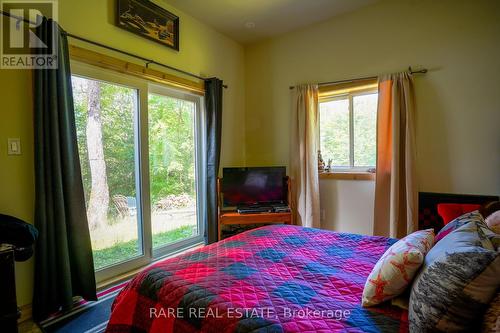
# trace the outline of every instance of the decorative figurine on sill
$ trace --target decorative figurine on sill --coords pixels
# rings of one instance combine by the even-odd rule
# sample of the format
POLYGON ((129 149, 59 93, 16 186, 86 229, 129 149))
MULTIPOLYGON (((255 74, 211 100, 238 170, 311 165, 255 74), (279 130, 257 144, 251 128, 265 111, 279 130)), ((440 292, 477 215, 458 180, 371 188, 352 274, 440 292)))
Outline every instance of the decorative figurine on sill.
POLYGON ((321 151, 319 149, 318 152, 318 172, 320 173, 324 172, 325 168, 325 163, 322 157, 321 151))
POLYGON ((332 161, 333 161, 332 159, 328 159, 328 163, 326 169, 327 172, 331 172, 333 171, 332 168, 332 161))

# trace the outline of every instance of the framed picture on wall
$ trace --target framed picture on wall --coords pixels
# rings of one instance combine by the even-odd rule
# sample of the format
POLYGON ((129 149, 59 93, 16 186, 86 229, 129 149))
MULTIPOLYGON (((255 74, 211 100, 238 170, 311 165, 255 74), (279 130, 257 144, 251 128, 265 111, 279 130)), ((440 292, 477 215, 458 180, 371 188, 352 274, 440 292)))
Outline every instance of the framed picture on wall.
POLYGON ((117 6, 116 25, 121 28, 174 49, 179 51, 179 17, 160 7, 148 0, 117 0, 117 6))

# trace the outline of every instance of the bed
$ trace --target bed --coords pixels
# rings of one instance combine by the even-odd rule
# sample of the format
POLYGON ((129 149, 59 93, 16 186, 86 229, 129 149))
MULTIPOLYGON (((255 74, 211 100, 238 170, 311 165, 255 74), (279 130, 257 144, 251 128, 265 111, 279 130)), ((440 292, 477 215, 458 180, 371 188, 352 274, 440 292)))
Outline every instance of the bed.
POLYGON ((386 237, 365 236, 287 225, 273 225, 251 230, 173 258, 162 261, 148 268, 135 277, 120 293, 114 302, 107 332, 343 332, 408 332, 407 311, 387 304, 367 309, 360 306, 364 284, 373 267, 388 247, 397 241, 386 237))

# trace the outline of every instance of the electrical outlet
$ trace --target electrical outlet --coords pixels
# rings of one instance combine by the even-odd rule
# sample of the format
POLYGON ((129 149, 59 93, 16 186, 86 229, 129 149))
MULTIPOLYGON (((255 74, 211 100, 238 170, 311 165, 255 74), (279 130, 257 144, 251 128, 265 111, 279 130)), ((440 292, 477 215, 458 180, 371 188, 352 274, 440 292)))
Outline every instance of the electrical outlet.
POLYGON ((18 138, 8 138, 8 155, 21 155, 21 146, 20 139, 18 138))

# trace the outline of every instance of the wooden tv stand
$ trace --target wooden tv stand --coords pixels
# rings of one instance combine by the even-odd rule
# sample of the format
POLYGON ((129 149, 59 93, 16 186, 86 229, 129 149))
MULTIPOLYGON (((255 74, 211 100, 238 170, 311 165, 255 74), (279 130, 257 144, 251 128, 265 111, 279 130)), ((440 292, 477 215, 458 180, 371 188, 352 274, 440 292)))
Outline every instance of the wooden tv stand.
MULTIPOLYGON (((221 184, 221 180, 220 177, 217 181, 218 207, 218 240, 221 240, 222 225, 241 225, 270 223, 281 224, 292 224, 293 221, 292 216, 292 206, 290 212, 272 213, 267 212, 263 213, 259 213, 241 214, 236 211, 225 211, 221 209, 222 205, 221 184)), ((290 202, 290 181, 287 176, 288 192, 288 202, 290 202)))

